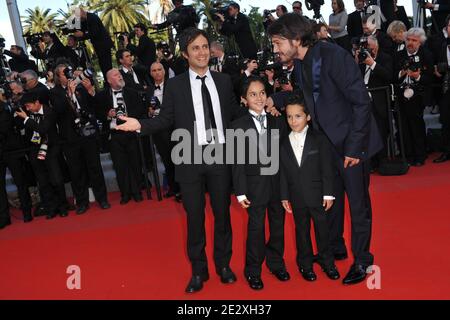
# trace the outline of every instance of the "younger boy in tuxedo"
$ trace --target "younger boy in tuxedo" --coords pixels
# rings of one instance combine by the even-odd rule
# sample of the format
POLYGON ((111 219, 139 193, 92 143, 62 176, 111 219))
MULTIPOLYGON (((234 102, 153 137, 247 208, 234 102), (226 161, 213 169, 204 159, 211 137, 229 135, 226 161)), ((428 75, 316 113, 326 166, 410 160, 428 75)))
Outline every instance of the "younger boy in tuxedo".
POLYGON ((267 99, 264 83, 260 77, 251 76, 244 82, 241 95, 245 104, 249 109, 247 114, 231 123, 234 130, 240 129, 253 135, 245 141, 245 163, 236 163, 232 166, 234 190, 239 202, 243 208, 247 209, 248 217, 245 276, 250 287, 255 290, 264 289, 261 274, 262 265, 265 259, 269 270, 281 281, 286 281, 290 279, 283 259, 284 247, 284 229, 285 213, 281 203, 279 191, 279 171, 277 166, 274 175, 263 171, 264 165, 259 156, 261 152, 278 162, 279 140, 288 133, 284 117, 274 117, 264 111, 267 99), (269 240, 266 245, 265 230, 266 211, 268 216, 270 236, 269 240), (259 155, 257 161, 248 161, 255 153, 259 155))
POLYGON ((326 216, 326 212, 330 209, 333 203, 333 183, 334 173, 331 158, 331 147, 326 136, 308 126, 308 123, 311 119, 310 114, 302 98, 298 96, 294 96, 289 99, 286 109, 286 115, 289 126, 292 130, 287 139, 282 142, 280 150, 280 187, 282 204, 286 211, 294 215, 296 229, 297 263, 303 278, 308 281, 315 281, 317 277, 313 269, 313 250, 311 240, 311 218, 314 222, 315 232, 320 264, 323 270, 330 279, 337 280, 340 276, 334 264, 334 259, 329 246, 329 234, 326 216))

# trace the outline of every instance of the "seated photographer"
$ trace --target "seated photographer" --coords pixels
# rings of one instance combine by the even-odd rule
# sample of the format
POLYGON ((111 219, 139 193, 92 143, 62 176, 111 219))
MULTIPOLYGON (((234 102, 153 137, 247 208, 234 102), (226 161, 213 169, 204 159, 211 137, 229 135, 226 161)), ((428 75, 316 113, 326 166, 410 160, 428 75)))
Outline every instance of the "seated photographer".
POLYGON ((49 105, 49 89, 43 84, 39 80, 38 74, 32 70, 26 70, 19 75, 21 81, 24 86, 26 92, 36 93, 40 102, 45 105, 49 105))
POLYGON ((157 57, 157 61, 161 63, 164 67, 166 74, 166 79, 168 79, 187 71, 188 67, 186 61, 183 57, 173 54, 170 49, 168 44, 164 41, 158 43, 156 47, 157 51, 156 53, 157 57))
POLYGON ((439 163, 450 160, 450 92, 449 88, 450 84, 450 15, 448 15, 446 21, 446 26, 440 34, 434 36, 430 44, 434 57, 434 71, 435 77, 440 85, 439 89, 441 93, 439 101, 440 119, 442 126, 442 131, 443 153, 437 158, 432 161, 436 163, 439 163))
POLYGON ((36 59, 40 59, 44 61, 47 70, 51 70, 56 66, 57 60, 62 58, 66 58, 66 50, 64 46, 57 35, 52 31, 45 31, 40 42, 38 46, 34 47, 31 52, 31 55, 35 57, 36 59))
POLYGON ((126 49, 130 50, 133 56, 137 57, 138 63, 143 66, 145 70, 148 70, 152 64, 152 63, 156 61, 156 47, 154 41, 147 36, 147 27, 143 23, 139 23, 134 26, 134 32, 139 40, 138 46, 133 45, 129 41, 128 36, 124 35, 124 39, 123 43, 126 49))
POLYGON ((73 35, 69 35, 67 38, 66 53, 66 55, 71 64, 74 69, 87 69, 87 66, 88 58, 86 55, 86 51, 85 51, 79 46, 78 42, 78 38, 73 35))
POLYGON ((118 69, 114 68, 107 72, 107 80, 110 88, 105 89, 96 95, 96 101, 99 112, 103 113, 103 117, 108 119, 111 131, 110 148, 111 155, 121 195, 120 204, 124 205, 129 202, 132 197, 137 203, 143 200, 141 192, 141 165, 139 155, 138 137, 136 133, 120 131, 115 130, 116 126, 122 123, 117 117, 124 115, 140 119, 147 118, 147 109, 139 95, 137 90, 126 86, 125 81, 118 69))
POLYGON ((399 93, 399 99, 400 109, 402 116, 402 125, 406 156, 409 163, 414 166, 422 166, 426 158, 426 140, 425 123, 423 117, 423 113, 425 105, 425 89, 432 83, 433 71, 433 58, 431 53, 423 45, 427 39, 424 30, 420 28, 411 28, 406 35, 406 50, 398 52, 396 60, 398 64, 395 71, 397 82, 400 86, 399 93))
POLYGON ((129 49, 121 49, 116 52, 116 59, 119 66, 119 69, 125 82, 126 86, 140 90, 145 90, 149 81, 147 76, 140 71, 134 69, 133 65, 134 57, 129 49))
POLYGON ((30 60, 26 53, 23 49, 22 47, 15 45, 11 45, 10 50, 4 50, 3 53, 11 57, 12 58, 8 61, 11 71, 15 71, 19 72, 19 73, 29 69, 33 70, 37 72, 37 67, 34 61, 30 60))
POLYGON ((57 131, 56 119, 57 117, 55 111, 47 105, 43 105, 39 100, 38 94, 34 92, 26 92, 21 99, 21 104, 26 108, 28 114, 20 108, 16 113, 18 117, 22 118, 26 133, 26 140, 31 145, 28 156, 39 186, 41 201, 41 206, 43 206, 47 215, 47 219, 53 219, 58 213, 62 217, 68 216, 66 195, 65 197, 64 181, 59 161, 61 150, 61 146, 57 131))
MULTIPOLYGON (((393 73, 393 62, 390 56, 379 50, 379 45, 375 36, 369 36, 367 40, 367 48, 361 48, 356 51, 355 61, 360 65, 361 71, 366 87, 369 89, 380 87, 388 86, 392 83, 393 73)), ((379 90, 375 91, 369 91, 369 95, 371 98, 372 109, 377 125, 385 146, 381 151, 372 158, 372 170, 376 170, 379 166, 380 161, 387 156, 386 144, 389 133, 388 102, 386 96, 386 92, 383 90, 379 90)))
POLYGON ((57 122, 62 145, 63 152, 67 160, 77 207, 76 214, 84 214, 89 209, 89 193, 88 188, 92 186, 95 198, 102 209, 108 209, 110 206, 107 200, 107 192, 99 155, 99 150, 97 141, 99 130, 94 108, 94 100, 95 90, 89 78, 80 79, 80 77, 73 73, 71 68, 65 64, 60 64, 55 69, 55 86, 50 92, 50 100, 53 108, 57 115, 57 122))
POLYGON ((251 58, 256 59, 257 55, 257 49, 250 27, 248 17, 240 12, 240 7, 238 3, 232 2, 228 7, 228 15, 226 19, 222 14, 216 12, 216 15, 220 20, 222 24, 219 32, 224 35, 229 37, 233 35, 239 48, 242 56, 245 58, 251 58))
MULTIPOLYGON (((11 173, 15 185, 16 185, 23 215, 24 222, 29 222, 33 220, 31 211, 32 207, 32 203, 28 187, 29 187, 25 171, 24 170, 27 161, 25 157, 25 152, 19 153, 15 152, 25 147, 20 134, 20 127, 15 124, 14 113, 17 105, 6 99, 3 88, 0 88, 0 174, 0 179, 2 179, 3 186, 4 188, 5 170, 7 167, 11 173)), ((5 218, 0 218, 0 228, 5 218)), ((0 216, 5 209, 0 209, 0 216)), ((0 187, 0 193, 4 192, 3 191, 2 187, 0 187)), ((5 200, 5 205, 7 205, 7 200, 5 200)))
POLYGON ((377 38, 379 45, 380 50, 389 55, 392 55, 392 47, 393 49, 392 41, 383 31, 379 30, 377 30, 376 25, 373 21, 372 16, 368 15, 362 19, 362 24, 363 28, 364 36, 369 37, 367 36, 373 35, 377 38))

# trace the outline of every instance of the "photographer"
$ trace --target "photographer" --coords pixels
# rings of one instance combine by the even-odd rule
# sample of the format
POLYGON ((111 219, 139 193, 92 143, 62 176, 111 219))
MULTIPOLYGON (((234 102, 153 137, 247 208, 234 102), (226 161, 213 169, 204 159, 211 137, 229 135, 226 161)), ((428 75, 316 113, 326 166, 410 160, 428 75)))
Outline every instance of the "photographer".
POLYGON ((364 33, 362 27, 362 20, 365 15, 365 4, 364 0, 354 0, 354 4, 356 10, 351 13, 348 15, 347 28, 348 34, 350 38, 350 39, 357 38, 359 39, 363 34, 364 33))
POLYGON ((74 32, 74 36, 82 40, 89 39, 93 46, 99 62, 100 68, 105 80, 106 78, 106 74, 112 67, 112 61, 111 50, 113 47, 113 43, 109 34, 100 19, 97 15, 86 11, 80 7, 81 29, 74 32))
POLYGON ((450 15, 448 15, 446 19, 446 26, 439 35, 437 35, 430 41, 431 48, 434 55, 434 73, 436 77, 441 85, 440 89, 442 93, 439 103, 440 117, 440 121, 442 124, 443 153, 437 158, 432 161, 436 163, 439 163, 450 160, 450 92, 449 88, 450 84, 450 15))
POLYGON ((56 66, 57 60, 66 57, 66 51, 64 46, 61 42, 57 35, 52 31, 45 31, 40 42, 38 46, 33 47, 31 54, 33 56, 37 59, 40 59, 44 61, 47 70, 52 70, 56 66))
MULTIPOLYGON (((3 181, 3 185, 4 187, 5 171, 6 166, 10 170, 13 180, 17 187, 18 195, 20 200, 23 217, 23 222, 29 222, 33 220, 31 212, 32 207, 32 203, 28 187, 28 183, 25 171, 26 161, 24 152, 19 153, 15 152, 25 147, 20 135, 20 128, 16 124, 14 117, 14 111, 16 106, 6 99, 4 88, 0 88, 0 172, 0 177, 3 181)), ((4 191, 0 186, 0 193, 4 191)), ((2 223, 0 217, 0 229, 2 223)), ((7 206, 7 201, 5 203, 7 206)))
POLYGON ((427 86, 432 83, 433 69, 433 61, 432 54, 423 45, 427 39, 424 30, 420 28, 411 28, 406 35, 406 50, 398 53, 396 70, 397 82, 400 86, 399 101, 402 114, 403 132, 406 156, 409 163, 414 166, 422 166, 426 158, 426 149, 425 142, 426 138, 425 125, 423 114, 425 104, 424 100, 427 86))
POLYGON ((181 34, 186 28, 192 27, 196 27, 200 20, 193 6, 187 5, 188 6, 183 5, 183 0, 171 0, 176 8, 170 12, 167 17, 167 20, 161 24, 153 25, 152 28, 159 30, 172 26, 176 29, 177 34, 181 34))
POLYGON ((138 58, 138 63, 143 66, 145 70, 149 70, 152 63, 156 61, 156 49, 154 41, 147 36, 147 27, 143 23, 139 23, 134 26, 134 34, 138 37, 139 41, 138 47, 130 43, 129 42, 128 36, 124 35, 124 41, 123 43, 126 49, 130 50, 133 55, 138 58))
POLYGON ((407 30, 408 30, 403 22, 397 20, 395 21, 394 21, 389 25, 387 29, 387 33, 392 40, 393 42, 393 50, 394 56, 395 56, 397 52, 405 50, 406 46, 405 43, 407 30))
MULTIPOLYGON (((393 62, 390 56, 379 50, 379 45, 375 36, 369 36, 367 39, 367 47, 356 51, 355 61, 360 65, 361 71, 365 84, 368 89, 380 87, 388 86, 392 83, 393 71, 393 62)), ((382 90, 368 92, 371 98, 372 110, 382 139, 386 147, 387 139, 389 133, 388 110, 388 104, 385 91, 382 90)), ((378 168, 380 161, 388 155, 385 147, 372 158, 372 170, 376 170, 378 168)))
POLYGON ((58 213, 62 217, 68 216, 67 205, 67 201, 65 195, 64 182, 59 161, 61 149, 59 138, 57 133, 56 118, 56 113, 51 107, 42 104, 39 100, 39 96, 34 92, 26 92, 21 99, 21 104, 25 107, 29 115, 21 109, 15 112, 18 117, 22 118, 26 133, 26 141, 31 144, 28 156, 39 186, 41 201, 41 205, 44 207, 47 214, 47 219, 53 219, 58 213))
POLYGON ((268 26, 274 21, 277 19, 271 14, 274 12, 276 13, 277 18, 281 17, 282 16, 287 13, 288 13, 286 6, 282 5, 278 5, 275 10, 264 10, 263 15, 264 20, 263 21, 264 29, 267 30, 268 26))
POLYGON ((220 29, 220 33, 227 36, 234 36, 234 37, 239 48, 242 56, 245 58, 251 58, 256 59, 257 55, 257 49, 250 27, 248 18, 244 14, 240 13, 240 7, 238 3, 232 2, 228 7, 228 15, 227 20, 221 13, 216 13, 216 15, 220 20, 222 24, 220 29))
POLYGON ((38 81, 38 74, 32 70, 26 70, 19 75, 21 83, 24 84, 25 91, 28 92, 32 92, 37 94, 39 99, 42 104, 47 105, 48 105, 49 101, 49 89, 43 84, 38 81))
POLYGON ((302 7, 302 3, 299 1, 295 1, 292 3, 292 7, 293 13, 295 13, 301 15, 303 15, 302 7))
POLYGON ((184 72, 188 70, 188 66, 185 59, 180 56, 177 56, 172 53, 167 43, 163 41, 158 43, 156 47, 157 49, 157 61, 161 63, 164 67, 166 75, 166 79, 171 78, 184 72))
POLYGON ((10 56, 11 58, 8 62, 9 65, 12 72, 13 71, 22 72, 29 69, 33 70, 37 72, 37 67, 34 61, 30 60, 24 51, 22 47, 15 45, 11 45, 10 50, 5 50, 2 52, 6 55, 10 56))
POLYGON ((87 69, 88 57, 86 56, 86 52, 83 48, 79 46, 78 40, 74 35, 70 35, 67 37, 66 56, 67 56, 69 60, 71 65, 76 69, 80 68, 81 69, 87 69))
POLYGON ((107 72, 107 80, 110 88, 104 90, 96 95, 97 104, 103 115, 103 117, 108 119, 111 131, 110 150, 113 163, 121 196, 120 204, 124 205, 129 202, 132 197, 137 202, 144 200, 140 190, 142 178, 137 135, 134 133, 125 132, 115 130, 116 126, 122 123, 118 116, 125 115, 138 118, 147 118, 147 108, 136 90, 126 86, 125 82, 119 70, 114 68, 107 72))
POLYGON ((89 207, 89 196, 88 187, 92 185, 95 198, 102 209, 108 209, 110 206, 107 200, 107 192, 99 155, 98 143, 97 141, 99 130, 94 108, 94 102, 95 89, 92 84, 90 79, 86 77, 81 80, 75 74, 71 74, 72 70, 65 64, 60 64, 55 69, 55 86, 50 92, 50 98, 52 106, 57 115, 57 122, 59 130, 59 134, 63 147, 63 152, 66 157, 72 181, 72 185, 77 206, 76 213, 81 214, 85 213, 89 207))

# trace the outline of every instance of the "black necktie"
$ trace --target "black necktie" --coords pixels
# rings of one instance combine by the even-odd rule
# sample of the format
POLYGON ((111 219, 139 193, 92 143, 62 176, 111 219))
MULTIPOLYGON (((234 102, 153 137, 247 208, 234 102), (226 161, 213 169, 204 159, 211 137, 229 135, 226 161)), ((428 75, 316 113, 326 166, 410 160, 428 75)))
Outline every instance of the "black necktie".
POLYGON ((201 88, 202 94, 203 110, 204 112, 205 126, 207 141, 208 143, 212 141, 212 138, 211 129, 216 129, 216 125, 214 117, 214 113, 213 110, 211 97, 205 82, 206 78, 206 76, 203 77, 197 76, 197 79, 200 79, 202 82, 201 88))

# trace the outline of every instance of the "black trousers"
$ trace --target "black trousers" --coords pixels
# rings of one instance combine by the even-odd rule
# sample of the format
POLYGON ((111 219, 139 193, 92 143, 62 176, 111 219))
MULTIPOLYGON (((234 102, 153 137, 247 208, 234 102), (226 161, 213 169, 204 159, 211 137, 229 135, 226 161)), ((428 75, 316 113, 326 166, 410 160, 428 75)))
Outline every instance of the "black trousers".
POLYGON ((0 224, 2 224, 10 221, 9 208, 7 195, 6 188, 6 166, 0 157, 0 224))
POLYGON ((323 207, 311 208, 306 207, 302 208, 293 208, 293 212, 296 231, 297 263, 298 267, 307 270, 312 269, 313 265, 313 250, 311 238, 311 219, 313 220, 320 264, 327 268, 334 264, 334 258, 329 245, 329 232, 327 220, 327 214, 323 207))
POLYGON ((333 254, 343 254, 347 252, 343 236, 344 226, 345 194, 347 196, 350 208, 351 222, 351 247, 355 259, 355 263, 361 264, 365 266, 369 266, 373 264, 374 257, 370 252, 370 246, 372 227, 372 215, 371 202, 369 193, 370 175, 370 170, 368 161, 360 162, 357 166, 344 168, 343 166, 344 160, 334 149, 333 156, 337 175, 334 181, 335 203, 327 214, 330 237, 330 247, 333 254))
POLYGON ((110 150, 114 168, 116 173, 118 184, 122 197, 136 195, 140 193, 141 169, 139 155, 139 149, 137 135, 134 133, 111 131, 110 150))
POLYGON ((408 100, 401 98, 400 103, 400 110, 402 114, 403 132, 406 156, 409 160, 424 161, 426 157, 426 134, 425 123, 423 117, 424 107, 423 98, 419 95, 415 95, 412 99, 408 100))
POLYGON ((263 262, 266 258, 266 263, 269 269, 275 271, 286 268, 283 257, 284 253, 284 232, 285 212, 280 201, 274 201, 264 205, 251 206, 247 209, 248 215, 246 251, 246 255, 245 276, 260 276, 263 262), (268 216, 270 236, 266 245, 265 230, 266 211, 268 216))
POLYGON ((389 134, 390 129, 389 128, 389 120, 387 112, 387 107, 385 103, 381 103, 378 101, 372 101, 372 108, 373 112, 384 146, 372 159, 372 164, 376 169, 379 165, 381 160, 387 157, 387 141, 389 134), (378 102, 378 105, 375 104, 378 102))
POLYGON ((59 159, 61 150, 59 146, 49 146, 45 160, 41 160, 37 159, 38 148, 34 148, 30 151, 30 155, 29 159, 37 180, 40 192, 41 200, 41 206, 44 207, 48 214, 52 214, 56 211, 67 207, 67 202, 64 185, 64 181, 60 166, 59 159))
POLYGON ((439 103, 440 117, 440 121, 442 125, 442 129, 443 149, 444 152, 450 153, 450 88, 443 96, 439 103))
POLYGON ((164 165, 168 183, 169 189, 170 190, 176 193, 179 192, 179 187, 175 180, 174 165, 171 159, 171 154, 172 146, 170 138, 170 130, 163 130, 153 135, 153 140, 159 154, 164 165))
POLYGON ((29 191, 29 187, 26 175, 26 169, 27 161, 24 156, 6 156, 4 160, 6 165, 9 169, 11 173, 14 182, 17 188, 22 210, 24 214, 31 213, 32 203, 29 191))
POLYGON ((86 137, 76 142, 70 143, 66 143, 64 146, 64 152, 69 168, 74 195, 78 206, 89 204, 89 193, 88 188, 92 186, 95 197, 98 202, 107 201, 107 191, 99 154, 98 143, 96 137, 86 137))
POLYGON ((183 205, 187 215, 187 249, 192 268, 193 275, 200 275, 208 273, 207 258, 205 250, 206 243, 205 226, 205 187, 207 187, 210 198, 210 202, 214 216, 214 261, 217 273, 223 268, 228 267, 231 259, 232 251, 232 232, 229 207, 230 205, 230 175, 216 174, 215 170, 211 166, 201 165, 200 178, 197 182, 187 183, 180 182, 181 192, 183 199, 183 205))
POLYGON ((111 50, 104 52, 96 52, 98 59, 99 65, 102 72, 103 76, 105 80, 105 85, 107 86, 108 84, 106 80, 107 79, 106 75, 108 71, 112 69, 112 59, 111 50))

